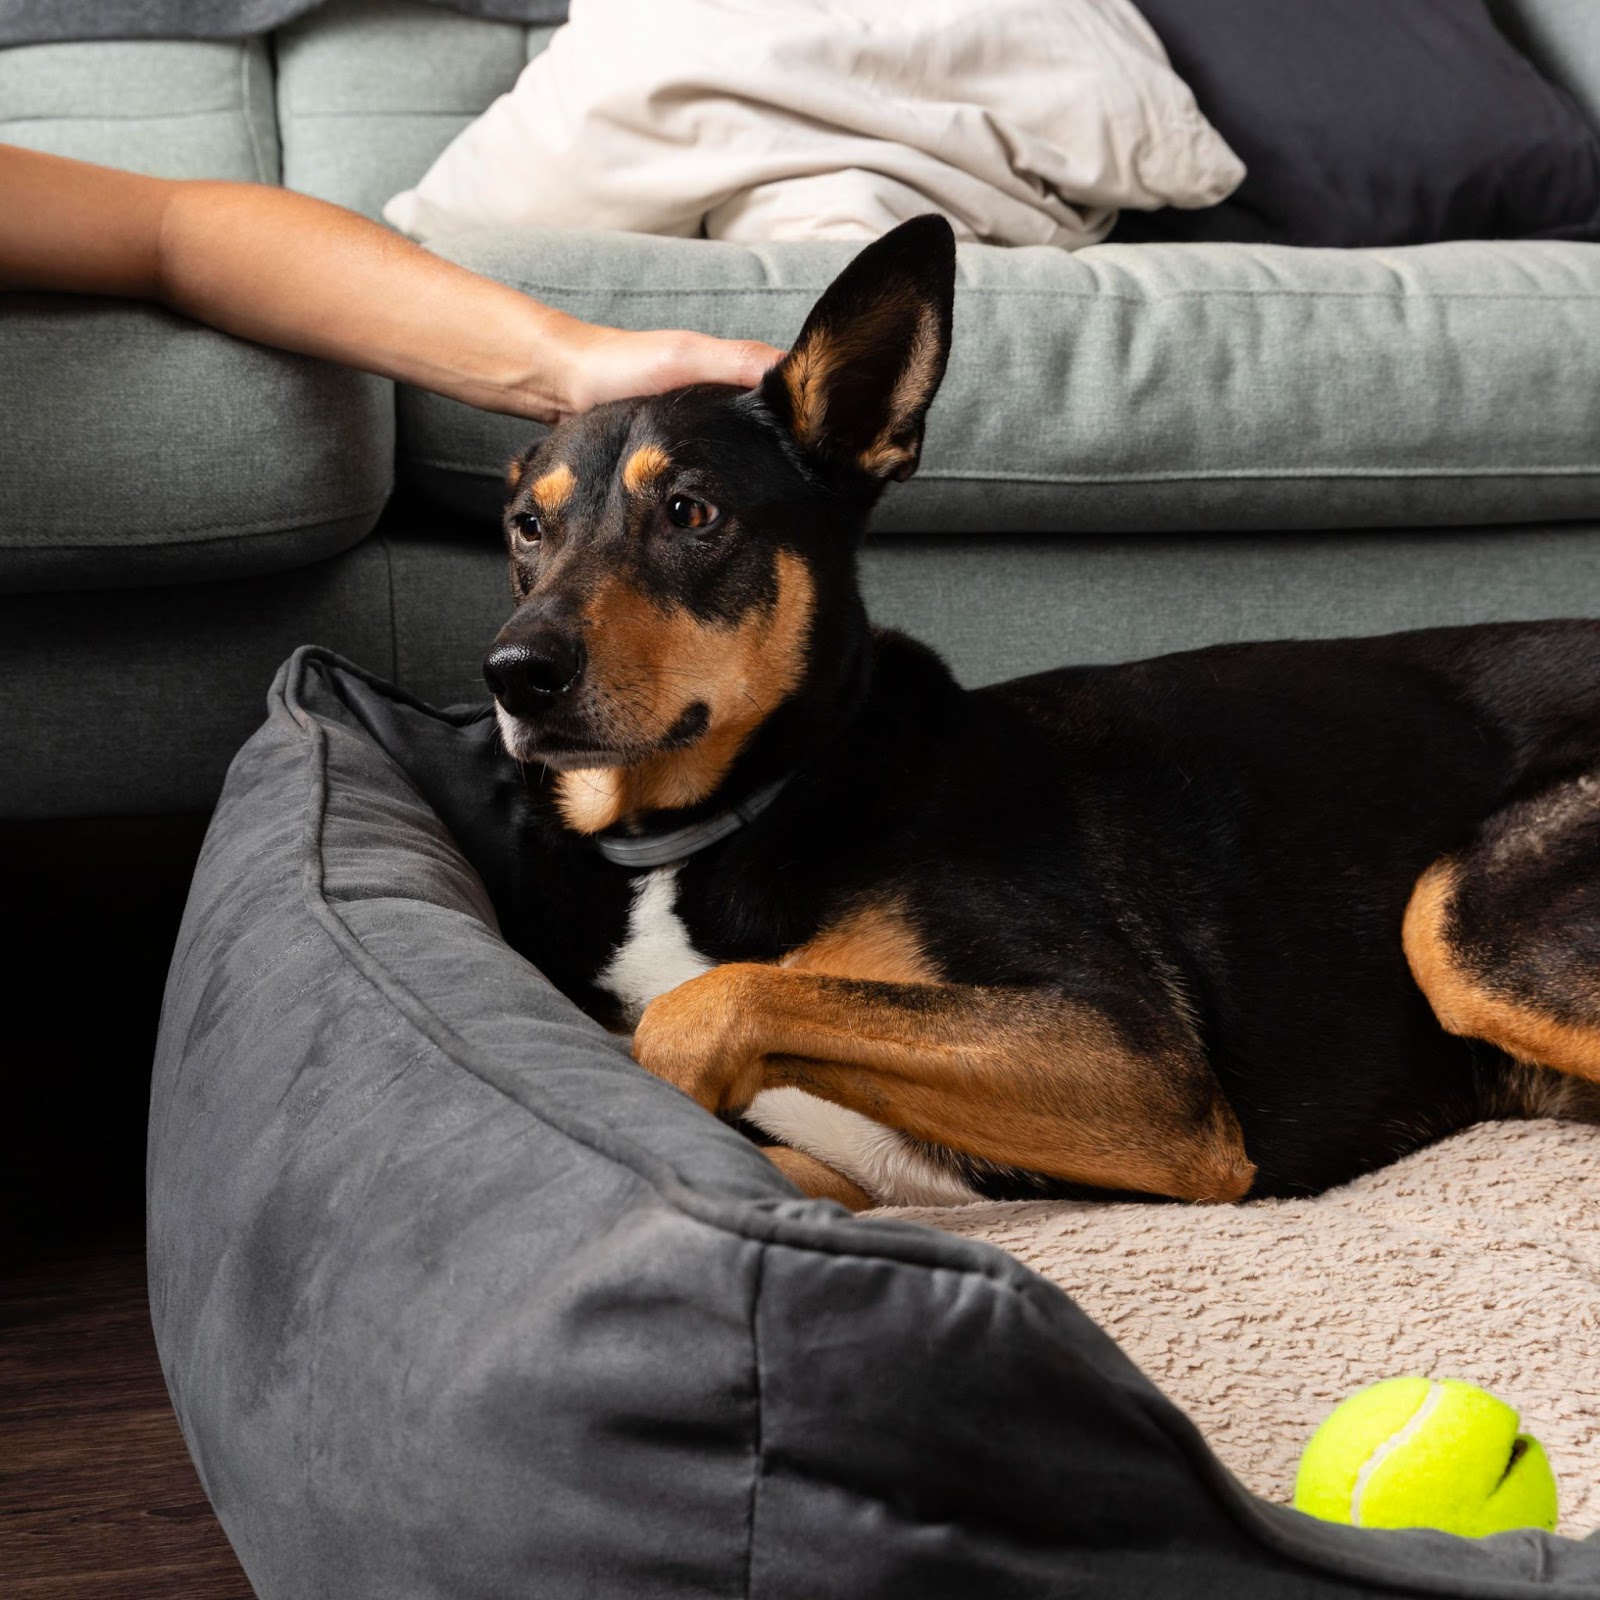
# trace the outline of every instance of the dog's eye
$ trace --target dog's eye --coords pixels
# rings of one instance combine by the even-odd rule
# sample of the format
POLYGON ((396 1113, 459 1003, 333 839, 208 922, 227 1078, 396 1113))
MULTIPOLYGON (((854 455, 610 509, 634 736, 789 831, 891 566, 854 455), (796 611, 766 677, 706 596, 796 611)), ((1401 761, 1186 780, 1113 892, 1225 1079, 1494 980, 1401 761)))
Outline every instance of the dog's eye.
POLYGON ((520 512, 511 517, 511 524, 514 543, 519 546, 537 546, 541 541, 544 531, 541 519, 538 514, 531 512, 520 512))
POLYGON ((668 502, 666 512, 668 519, 674 526, 685 529, 703 529, 716 522, 720 514, 716 507, 700 499, 685 495, 675 495, 668 502))

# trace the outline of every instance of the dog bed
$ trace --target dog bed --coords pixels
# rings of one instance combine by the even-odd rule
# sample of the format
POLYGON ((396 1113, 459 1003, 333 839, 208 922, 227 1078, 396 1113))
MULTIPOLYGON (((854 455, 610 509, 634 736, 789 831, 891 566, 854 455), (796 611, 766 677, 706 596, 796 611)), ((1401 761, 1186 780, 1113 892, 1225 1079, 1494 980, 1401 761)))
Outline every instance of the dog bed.
POLYGON ((1427 1532, 1373 1533, 1321 1524, 1249 1494, 1211 1452, 1194 1425, 1072 1299, 993 1245, 800 1199, 740 1136, 634 1066, 623 1047, 574 1010, 506 941, 525 918, 562 916, 517 869, 524 794, 484 712, 436 713, 316 650, 297 653, 272 686, 267 722, 236 759, 202 852, 168 981, 152 1098, 148 1169, 151 1306, 168 1385, 205 1487, 262 1600, 379 1596, 832 1597, 1113 1596, 1593 1595, 1600 1586, 1600 1545, 1524 1531, 1474 1543, 1427 1532))
POLYGON ((1563 1531, 1600 1529, 1600 1127, 1558 1122, 1481 1124, 1321 1197, 1214 1207, 1038 1202, 880 1211, 876 1215, 926 1222, 957 1236, 998 1245, 1067 1291, 1198 1424, 1211 1447, 1248 1487, 1272 1500, 1290 1500, 1299 1450, 1334 1404, 1359 1387, 1403 1372, 1466 1378, 1512 1401, 1546 1446, 1560 1479, 1563 1531))

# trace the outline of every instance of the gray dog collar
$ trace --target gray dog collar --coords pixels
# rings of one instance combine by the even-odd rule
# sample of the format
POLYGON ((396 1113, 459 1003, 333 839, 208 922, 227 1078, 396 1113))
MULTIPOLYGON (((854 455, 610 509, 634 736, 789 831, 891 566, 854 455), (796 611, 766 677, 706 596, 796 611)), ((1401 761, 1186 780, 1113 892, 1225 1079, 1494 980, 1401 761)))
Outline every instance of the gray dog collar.
POLYGON ((628 868, 654 868, 684 860, 729 836, 752 821, 770 806, 790 779, 786 776, 760 790, 727 811, 667 833, 639 838, 597 836, 593 841, 598 851, 611 863, 628 868))

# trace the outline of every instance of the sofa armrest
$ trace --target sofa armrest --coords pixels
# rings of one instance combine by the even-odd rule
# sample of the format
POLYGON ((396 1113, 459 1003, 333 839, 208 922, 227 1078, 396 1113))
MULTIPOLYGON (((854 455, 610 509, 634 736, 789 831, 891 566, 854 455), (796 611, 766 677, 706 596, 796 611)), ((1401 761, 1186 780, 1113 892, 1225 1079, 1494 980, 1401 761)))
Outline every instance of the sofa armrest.
POLYGON ((7 419, 0 450, 0 592, 40 589, 98 589, 248 576, 317 561, 362 539, 375 523, 392 485, 393 385, 381 379, 230 338, 156 307, 84 297, 14 296, 0 325, 0 415, 7 419))

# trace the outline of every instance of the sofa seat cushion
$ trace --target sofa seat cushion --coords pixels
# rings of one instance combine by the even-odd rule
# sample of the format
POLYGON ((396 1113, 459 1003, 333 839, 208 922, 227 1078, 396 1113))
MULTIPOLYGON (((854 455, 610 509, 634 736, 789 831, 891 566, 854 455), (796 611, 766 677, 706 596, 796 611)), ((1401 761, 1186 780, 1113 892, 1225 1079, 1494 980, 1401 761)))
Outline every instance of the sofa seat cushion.
POLYGON ((392 483, 393 386, 384 380, 233 339, 154 307, 82 297, 14 296, 0 325, 0 416, 5 416, 5 472, 0 474, 0 592, 40 589, 94 589, 241 577, 293 567, 333 554, 365 536, 375 523, 392 483))
MULTIPOLYGON (((370 531, 393 480, 393 389, 386 381, 232 339, 152 306, 90 298, 8 295, 0 327, 0 416, 5 418, 0 493, 0 591, 102 588, 247 576, 300 565, 343 549, 370 531)), ((280 169, 270 46, 257 40, 95 42, 0 49, 0 139, 163 177, 277 182, 280 169)))
POLYGON ((1332 1527, 1250 1498, 1210 1454, 1196 1430, 1068 1298, 995 1249, 800 1199, 749 1143, 630 1060, 625 1046, 582 1016, 501 939, 497 917, 561 915, 516 868, 521 779, 499 751, 489 710, 440 715, 317 652, 299 652, 273 686, 267 723, 237 758, 201 855, 169 977, 153 1086, 148 1171, 151 1308, 164 1370, 202 1480, 261 1600, 515 1595, 850 1600, 1058 1594, 1347 1597, 1384 1593, 1579 1596, 1600 1582, 1600 1547, 1529 1533, 1478 1541, 1332 1527))
MULTIPOLYGON (((1362 253, 1232 245, 1105 245, 1070 254, 1046 248, 960 247, 954 349, 917 478, 885 498, 879 528, 973 532, 1254 529, 1476 524, 1600 513, 1600 390, 1575 352, 1589 348, 1600 319, 1600 245, 1548 243, 1458 243, 1362 253)), ((442 254, 592 320, 632 327, 689 327, 786 344, 853 247, 827 243, 736 244, 601 233, 461 234, 435 243, 442 254)), ((505 463, 527 440, 530 425, 404 390, 400 393, 400 463, 445 503, 489 516, 497 505, 505 463)))

